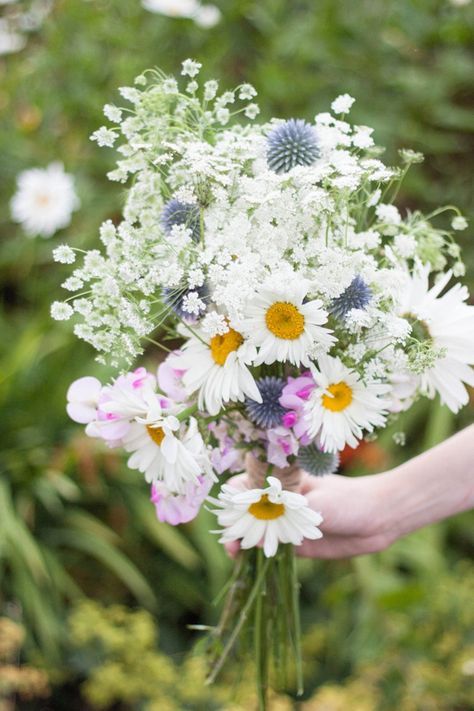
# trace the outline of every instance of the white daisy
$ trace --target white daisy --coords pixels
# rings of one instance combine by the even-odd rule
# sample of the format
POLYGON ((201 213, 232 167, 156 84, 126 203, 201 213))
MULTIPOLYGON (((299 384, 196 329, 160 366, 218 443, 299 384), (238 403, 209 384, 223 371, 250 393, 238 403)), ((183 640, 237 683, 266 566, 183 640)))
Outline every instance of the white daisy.
POLYGON ((151 12, 158 13, 171 17, 180 18, 188 18, 192 17, 199 7, 199 2, 196 0, 142 0, 142 4, 145 9, 151 12))
POLYGON ((280 288, 262 288, 247 305, 245 317, 239 326, 254 345, 259 347, 258 355, 254 362, 255 365, 289 361, 291 364, 309 366, 309 355, 318 347, 323 352, 327 351, 335 340, 329 329, 321 327, 327 320, 328 313, 323 309, 321 300, 304 301, 308 291, 307 281, 301 280, 297 284, 284 286, 280 288))
POLYGON ((357 373, 348 368, 337 358, 323 356, 318 360, 319 370, 313 365, 311 366, 312 374, 317 385, 304 407, 308 434, 312 438, 318 437, 321 448, 328 452, 335 452, 344 448, 346 444, 355 449, 364 429, 371 433, 375 427, 384 426, 388 401, 381 397, 391 389, 388 385, 373 382, 363 383, 357 373))
POLYGON ((420 391, 432 399, 438 391, 442 402, 455 412, 468 402, 468 393, 464 384, 474 386, 474 339, 474 307, 465 303, 469 296, 467 288, 459 284, 455 285, 441 296, 440 295, 453 275, 450 270, 438 280, 433 287, 429 289, 429 280, 430 266, 419 267, 407 280, 405 288, 400 290, 399 314, 408 320, 412 327, 412 335, 422 341, 429 341, 435 350, 441 351, 442 355, 432 367, 418 377, 420 391))
POLYGON ((150 410, 146 418, 139 418, 131 424, 129 431, 123 439, 123 445, 126 451, 132 453, 128 461, 128 466, 143 473, 147 482, 152 483, 162 480, 170 492, 180 494, 185 494, 188 482, 199 484, 199 476, 205 472, 215 480, 207 455, 206 449, 194 418, 190 418, 188 428, 181 424, 176 417, 162 412, 157 400, 155 407, 150 410))
POLYGON ((231 401, 244 401, 246 396, 261 403, 261 396, 254 379, 247 366, 252 363, 256 355, 256 349, 238 332, 231 327, 223 334, 217 334, 211 338, 192 336, 182 348, 182 353, 170 359, 171 366, 186 371, 182 378, 184 386, 189 394, 199 391, 198 400, 198 408, 204 409, 212 415, 217 415, 224 403, 231 401))
POLYGON ((283 490, 279 479, 269 476, 267 488, 241 491, 229 485, 223 485, 217 499, 210 500, 221 508, 212 511, 217 515, 218 522, 224 529, 219 540, 223 543, 239 540, 242 548, 246 549, 256 546, 262 541, 265 557, 271 557, 276 554, 279 543, 291 543, 299 546, 305 537, 313 540, 321 538, 322 534, 317 526, 323 521, 322 516, 308 507, 307 499, 299 494, 283 490))
POLYGON ((11 201, 11 212, 13 220, 21 224, 25 232, 30 236, 40 235, 44 237, 51 237, 57 230, 66 226, 70 223, 72 212, 78 208, 79 202, 74 186, 74 177, 64 172, 62 163, 52 163, 45 169, 34 168, 21 172, 17 178, 17 191, 11 201))

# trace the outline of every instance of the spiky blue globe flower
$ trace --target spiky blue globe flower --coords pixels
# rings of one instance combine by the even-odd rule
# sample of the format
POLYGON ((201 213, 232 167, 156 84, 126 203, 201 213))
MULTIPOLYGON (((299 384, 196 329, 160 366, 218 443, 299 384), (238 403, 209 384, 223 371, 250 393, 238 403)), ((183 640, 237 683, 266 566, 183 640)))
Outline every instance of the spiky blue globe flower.
POLYGON ((170 235, 173 227, 183 225, 191 230, 193 240, 197 242, 200 240, 200 218, 199 207, 194 204, 185 203, 180 201, 175 198, 171 198, 164 206, 161 216, 161 224, 165 234, 170 235))
POLYGON ((322 476, 326 474, 334 473, 338 469, 339 463, 339 455, 336 453, 323 452, 313 443, 305 447, 301 447, 299 451, 297 461, 299 466, 307 472, 316 476, 322 476))
POLYGON ((275 127, 267 136, 267 161, 269 168, 278 173, 285 173, 297 166, 308 166, 314 163, 321 154, 315 129, 308 123, 301 119, 290 119, 275 127))
POLYGON ((205 305, 199 309, 199 314, 191 313, 185 309, 183 303, 185 298, 193 293, 197 294, 198 298, 205 302, 209 295, 208 287, 204 284, 202 286, 191 289, 187 288, 163 288, 161 297, 164 304, 170 307, 178 317, 188 322, 196 322, 206 310, 205 305))
POLYGON ((283 379, 273 376, 267 376, 255 381, 262 397, 262 403, 258 403, 251 399, 247 398, 245 403, 247 413, 250 419, 258 426, 265 429, 275 427, 281 424, 282 418, 286 411, 279 402, 285 383, 283 379))
POLYGON ((350 285, 345 289, 343 293, 333 300, 329 309, 332 314, 338 318, 343 319, 351 309, 365 309, 372 297, 372 292, 370 288, 360 276, 356 275, 350 285))

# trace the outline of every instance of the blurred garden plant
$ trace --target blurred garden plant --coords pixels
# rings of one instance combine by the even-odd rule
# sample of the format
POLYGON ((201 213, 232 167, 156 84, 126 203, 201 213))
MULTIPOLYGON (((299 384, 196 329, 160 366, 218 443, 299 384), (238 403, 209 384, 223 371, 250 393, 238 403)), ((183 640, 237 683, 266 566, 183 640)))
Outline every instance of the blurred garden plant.
POLYGON ((49 697, 50 691, 48 676, 45 671, 19 662, 21 651, 25 636, 24 628, 7 617, 0 617, 0 711, 13 711, 16 707, 15 698, 23 702, 35 699, 49 697))

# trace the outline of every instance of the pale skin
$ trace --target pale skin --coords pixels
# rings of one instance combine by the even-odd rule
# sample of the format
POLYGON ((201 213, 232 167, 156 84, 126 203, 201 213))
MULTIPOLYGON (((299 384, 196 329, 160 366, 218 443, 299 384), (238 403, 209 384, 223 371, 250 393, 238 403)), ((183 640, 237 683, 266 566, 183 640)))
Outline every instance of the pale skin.
MULTIPOLYGON (((300 556, 327 559, 340 559, 384 550, 398 539, 427 525, 432 524, 474 507, 474 424, 435 447, 397 467, 386 472, 355 478, 337 475, 318 477, 303 474, 301 493, 306 495, 311 508, 322 513, 324 520, 320 527, 324 535, 322 539, 314 541, 307 540, 297 549, 300 556)), ((234 478, 228 483, 241 487, 249 485, 245 474, 234 478)), ((238 544, 227 546, 231 556, 238 548, 238 544)))

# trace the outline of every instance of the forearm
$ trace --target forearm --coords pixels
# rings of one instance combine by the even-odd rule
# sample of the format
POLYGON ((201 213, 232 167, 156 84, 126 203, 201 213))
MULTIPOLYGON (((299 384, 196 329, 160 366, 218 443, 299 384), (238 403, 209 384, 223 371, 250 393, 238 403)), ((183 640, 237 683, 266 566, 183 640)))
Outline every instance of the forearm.
POLYGON ((417 529, 474 507, 474 424, 435 447, 391 471, 379 475, 379 493, 381 504, 381 526, 390 538, 396 539, 417 529))

